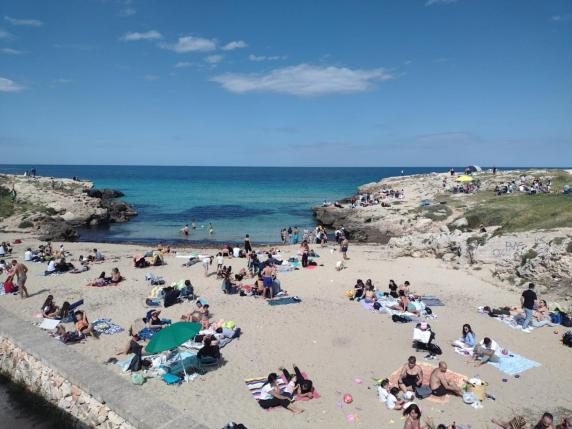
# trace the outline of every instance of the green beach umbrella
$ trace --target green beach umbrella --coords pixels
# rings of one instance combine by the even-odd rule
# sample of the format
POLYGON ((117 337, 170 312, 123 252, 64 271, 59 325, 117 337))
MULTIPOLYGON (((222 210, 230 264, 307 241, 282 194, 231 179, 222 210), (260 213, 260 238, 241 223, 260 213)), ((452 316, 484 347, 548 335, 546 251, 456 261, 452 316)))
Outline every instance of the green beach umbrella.
POLYGON ((145 349, 148 353, 158 353, 175 348, 197 335, 201 329, 201 324, 194 322, 183 322, 178 322, 163 328, 153 335, 150 341, 147 345, 145 349))

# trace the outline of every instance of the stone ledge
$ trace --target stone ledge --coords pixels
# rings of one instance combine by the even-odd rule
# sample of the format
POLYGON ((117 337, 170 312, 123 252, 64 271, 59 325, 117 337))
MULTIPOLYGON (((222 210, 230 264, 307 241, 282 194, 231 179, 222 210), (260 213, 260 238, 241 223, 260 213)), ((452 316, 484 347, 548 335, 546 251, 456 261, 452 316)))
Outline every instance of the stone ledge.
MULTIPOLYGON (((86 359, 74 350, 72 346, 66 346, 56 341, 45 332, 27 322, 21 320, 7 310, 0 308, 0 338, 6 339, 11 345, 15 354, 20 353, 19 349, 41 364, 44 369, 52 371, 93 398, 94 400, 110 409, 109 420, 124 421, 129 425, 138 429, 156 429, 161 428, 184 429, 208 429, 203 425, 198 423, 190 416, 153 397, 106 368, 86 359), (154 410, 143 417, 140 410, 154 410)), ((63 408, 58 401, 48 397, 49 401, 63 408)), ((116 423, 111 427, 126 427, 124 423, 116 423)), ((0 363, 8 357, 4 352, 0 357, 0 363)), ((28 381, 29 388, 39 387, 28 381)), ((32 372, 35 365, 29 365, 28 371, 32 372)), ((62 397, 72 395, 63 393, 62 397)))

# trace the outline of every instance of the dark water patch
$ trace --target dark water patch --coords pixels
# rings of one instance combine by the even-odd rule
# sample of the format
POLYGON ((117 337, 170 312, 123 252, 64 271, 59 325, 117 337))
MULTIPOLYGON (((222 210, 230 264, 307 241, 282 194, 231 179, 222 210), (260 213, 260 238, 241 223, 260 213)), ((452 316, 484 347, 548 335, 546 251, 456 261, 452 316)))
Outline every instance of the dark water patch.
POLYGON ((232 204, 224 204, 220 205, 209 205, 195 206, 186 210, 174 213, 149 212, 145 212, 141 214, 140 218, 144 220, 166 222, 177 222, 178 225, 183 222, 187 222, 194 219, 198 222, 203 222, 213 220, 247 218, 262 216, 268 216, 276 213, 274 209, 255 208, 232 204))

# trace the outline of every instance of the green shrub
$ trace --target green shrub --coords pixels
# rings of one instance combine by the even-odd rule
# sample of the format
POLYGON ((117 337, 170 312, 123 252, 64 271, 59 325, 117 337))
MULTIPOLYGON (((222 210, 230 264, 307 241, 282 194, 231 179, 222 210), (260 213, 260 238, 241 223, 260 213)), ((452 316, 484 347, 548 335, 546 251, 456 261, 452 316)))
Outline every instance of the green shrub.
POLYGON ((25 220, 21 222, 20 223, 18 226, 20 229, 25 229, 30 228, 34 226, 32 222, 25 220))

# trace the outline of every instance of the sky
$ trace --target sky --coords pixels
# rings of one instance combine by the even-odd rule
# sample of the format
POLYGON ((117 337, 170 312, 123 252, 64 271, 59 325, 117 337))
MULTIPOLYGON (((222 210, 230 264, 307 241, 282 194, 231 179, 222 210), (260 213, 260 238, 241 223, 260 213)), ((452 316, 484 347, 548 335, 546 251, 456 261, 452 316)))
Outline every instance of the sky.
POLYGON ((172 165, 325 166, 440 166, 478 164, 492 166, 572 166, 572 0, 291 0, 285 1, 251 0, 60 0, 56 1, 0 0, 0 163, 172 165))

